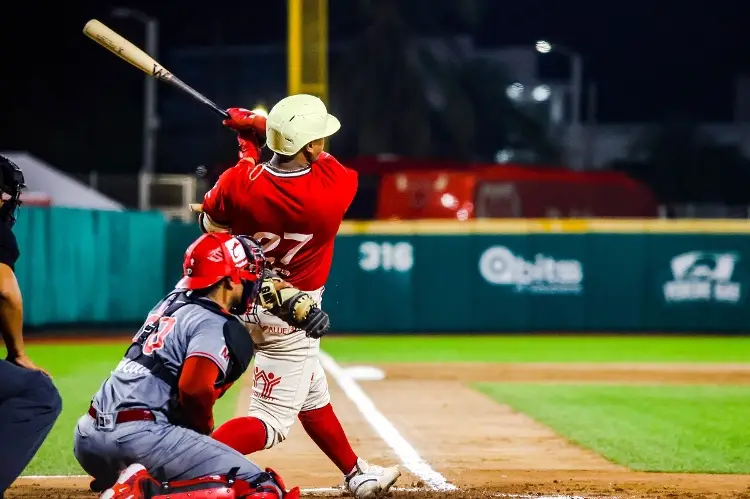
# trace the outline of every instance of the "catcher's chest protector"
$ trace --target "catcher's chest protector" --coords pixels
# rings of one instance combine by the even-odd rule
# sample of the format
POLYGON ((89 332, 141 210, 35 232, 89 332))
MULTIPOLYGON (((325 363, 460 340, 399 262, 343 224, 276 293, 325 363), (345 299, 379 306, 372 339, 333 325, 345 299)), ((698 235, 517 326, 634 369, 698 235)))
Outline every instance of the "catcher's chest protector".
POLYGON ((152 321, 143 325, 135 339, 126 352, 125 358, 144 366, 156 377, 166 382, 176 394, 178 382, 178 376, 169 371, 158 356, 143 354, 143 345, 152 334, 159 329, 160 320, 164 317, 172 316, 181 308, 189 304, 197 305, 211 312, 227 319, 222 332, 224 336, 230 361, 228 366, 227 375, 215 386, 218 388, 238 380, 247 369, 254 353, 252 340, 246 329, 238 319, 222 310, 218 305, 207 300, 193 298, 182 292, 174 292, 165 298, 160 308, 160 313, 153 315, 152 321))

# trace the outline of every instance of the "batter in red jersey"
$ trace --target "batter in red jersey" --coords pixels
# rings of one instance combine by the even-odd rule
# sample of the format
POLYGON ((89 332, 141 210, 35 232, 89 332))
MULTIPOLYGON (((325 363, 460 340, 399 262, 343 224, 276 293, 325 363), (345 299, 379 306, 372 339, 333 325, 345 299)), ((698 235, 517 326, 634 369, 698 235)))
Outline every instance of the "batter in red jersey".
MULTIPOLYGON (((199 221, 204 232, 225 231, 250 235, 263 245, 263 251, 280 277, 312 296, 319 306, 331 266, 335 236, 357 190, 357 173, 341 165, 333 156, 323 151, 324 139, 340 129, 340 123, 317 97, 301 94, 285 98, 272 108, 267 118, 243 109, 228 109, 230 117, 223 124, 239 132, 240 160, 237 165, 223 173, 216 184, 205 196, 199 221), (275 154, 268 163, 259 163, 260 149, 264 141, 275 154)), ((397 467, 385 468, 369 464, 354 453, 330 403, 327 379, 318 358, 320 340, 268 313, 261 307, 256 307, 245 318, 256 346, 255 381, 248 417, 231 420, 215 431, 214 438, 245 454, 271 447, 285 439, 295 419, 299 419, 308 435, 345 475, 345 488, 358 499, 370 499, 385 494, 401 474, 397 467)))

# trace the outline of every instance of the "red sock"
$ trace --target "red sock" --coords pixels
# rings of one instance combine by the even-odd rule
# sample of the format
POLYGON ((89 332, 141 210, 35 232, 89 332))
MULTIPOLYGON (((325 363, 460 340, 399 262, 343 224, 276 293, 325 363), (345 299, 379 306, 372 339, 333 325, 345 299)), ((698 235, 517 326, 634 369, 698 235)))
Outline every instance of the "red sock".
POLYGON ((264 449, 267 437, 266 425, 256 417, 240 417, 228 421, 215 430, 212 435, 214 439, 224 444, 245 455, 264 449))
POLYGON ((316 444, 340 470, 344 474, 350 473, 356 466, 357 458, 330 403, 323 407, 313 410, 299 412, 299 419, 306 432, 316 444))

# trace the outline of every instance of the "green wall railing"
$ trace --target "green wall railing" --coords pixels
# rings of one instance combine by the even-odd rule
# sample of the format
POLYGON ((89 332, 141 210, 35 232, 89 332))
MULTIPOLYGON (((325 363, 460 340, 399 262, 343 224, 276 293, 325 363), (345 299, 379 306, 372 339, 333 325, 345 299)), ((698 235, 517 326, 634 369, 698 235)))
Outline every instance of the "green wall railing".
MULTIPOLYGON (((591 220, 502 220, 390 222, 344 222, 338 235, 332 270, 323 301, 335 331, 373 333, 576 331, 691 332, 717 333, 750 331, 750 312, 747 295, 750 290, 750 224, 743 221, 710 220, 648 221, 595 219, 591 220)), ((200 234, 196 224, 166 223, 159 213, 125 213, 33 208, 24 210, 15 230, 23 253, 16 270, 25 297, 26 323, 31 326, 82 323, 140 322, 147 311, 179 280, 184 249, 200 234)))
POLYGON ((15 270, 24 298, 25 325, 33 327, 72 324, 112 324, 138 322, 164 294, 165 248, 167 224, 160 212, 121 212, 58 208, 22 208, 14 230, 22 253, 15 270))

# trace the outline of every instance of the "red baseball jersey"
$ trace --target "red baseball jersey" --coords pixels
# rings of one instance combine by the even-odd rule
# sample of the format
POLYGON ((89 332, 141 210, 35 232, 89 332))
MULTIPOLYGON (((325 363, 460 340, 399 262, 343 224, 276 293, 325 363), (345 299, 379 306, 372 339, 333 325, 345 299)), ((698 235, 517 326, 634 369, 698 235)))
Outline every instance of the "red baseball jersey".
POLYGON ((266 256, 280 276, 301 290, 312 291, 323 287, 328 277, 333 255, 334 240, 344 216, 356 193, 358 174, 342 165, 332 156, 324 151, 310 167, 296 172, 283 172, 266 163, 255 165, 250 161, 243 160, 222 174, 216 184, 204 197, 203 210, 216 223, 229 226, 232 233, 252 236, 262 244, 266 256))

